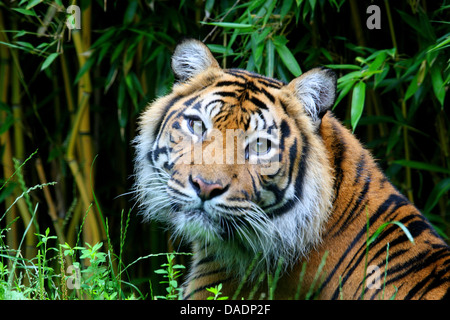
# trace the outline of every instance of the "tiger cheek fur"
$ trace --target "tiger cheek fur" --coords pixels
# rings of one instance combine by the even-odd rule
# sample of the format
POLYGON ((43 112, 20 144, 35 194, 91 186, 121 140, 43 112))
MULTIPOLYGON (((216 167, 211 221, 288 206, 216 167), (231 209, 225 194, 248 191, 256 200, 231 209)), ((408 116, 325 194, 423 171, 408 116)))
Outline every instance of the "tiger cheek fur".
MULTIPOLYGON (((387 298, 395 294, 397 298, 441 298, 449 295, 449 249, 443 240, 437 236, 422 214, 391 185, 369 154, 351 133, 340 124, 328 110, 335 103, 336 76, 327 69, 313 69, 288 84, 239 69, 222 70, 205 45, 195 40, 186 40, 176 47, 171 66, 179 81, 170 94, 153 102, 141 117, 136 141, 136 189, 144 218, 162 221, 170 226, 173 235, 192 243, 194 255, 184 293, 186 299, 203 299, 211 294, 205 289, 222 283, 224 295, 232 296, 244 276, 249 275, 239 297, 248 297, 261 274, 281 271, 274 298, 291 298, 298 294, 303 297, 312 286, 314 297, 325 299, 359 299, 365 289, 363 284, 366 254, 367 222, 370 235, 384 223, 395 220, 404 224, 414 236, 415 244, 411 244, 399 226, 389 225, 371 246, 367 259, 369 265, 384 271, 386 252, 386 243, 390 244, 390 270, 386 275, 386 286, 368 290, 363 298, 379 298, 382 290, 387 298)), ((257 297, 268 289, 262 286, 257 293, 257 297)))

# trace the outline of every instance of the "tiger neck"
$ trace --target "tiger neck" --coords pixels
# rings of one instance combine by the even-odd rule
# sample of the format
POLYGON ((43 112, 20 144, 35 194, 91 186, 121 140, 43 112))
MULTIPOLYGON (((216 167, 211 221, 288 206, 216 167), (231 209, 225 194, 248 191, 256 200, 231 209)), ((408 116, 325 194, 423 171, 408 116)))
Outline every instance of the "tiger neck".
POLYGON ((361 143, 329 112, 324 115, 321 123, 320 132, 326 148, 333 174, 335 178, 333 187, 334 193, 333 203, 334 207, 334 211, 336 211, 336 204, 342 202, 343 198, 347 197, 352 190, 367 188, 371 180, 371 173, 375 172, 378 175, 384 176, 378 168, 369 152, 365 150, 361 143))
MULTIPOLYGON (((393 206, 393 208, 407 206, 413 210, 418 211, 388 180, 371 155, 348 129, 343 126, 329 111, 323 118, 320 132, 326 148, 335 179, 333 187, 334 193, 332 212, 325 229, 325 233, 330 239, 346 232, 350 226, 355 229, 366 228, 367 222, 375 223, 375 213, 381 215, 377 222, 392 219, 384 211, 379 210, 380 206, 393 206)), ((403 212, 399 210, 397 218, 402 216, 403 212)))

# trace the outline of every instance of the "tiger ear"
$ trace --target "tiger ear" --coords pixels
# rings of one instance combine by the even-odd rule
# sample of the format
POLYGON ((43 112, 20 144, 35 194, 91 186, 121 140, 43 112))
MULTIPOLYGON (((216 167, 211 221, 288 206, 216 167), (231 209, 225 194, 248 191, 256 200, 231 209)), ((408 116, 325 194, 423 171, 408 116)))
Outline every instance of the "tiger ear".
POLYGON ((211 67, 221 68, 218 63, 207 46, 198 40, 192 39, 185 39, 176 46, 171 63, 174 74, 181 81, 185 81, 195 76, 211 67))
POLYGON ((289 86, 297 98, 299 99, 308 115, 311 117, 314 123, 318 123, 329 108, 334 104, 336 97, 336 75, 332 70, 323 68, 315 68, 303 74, 289 83, 289 86))

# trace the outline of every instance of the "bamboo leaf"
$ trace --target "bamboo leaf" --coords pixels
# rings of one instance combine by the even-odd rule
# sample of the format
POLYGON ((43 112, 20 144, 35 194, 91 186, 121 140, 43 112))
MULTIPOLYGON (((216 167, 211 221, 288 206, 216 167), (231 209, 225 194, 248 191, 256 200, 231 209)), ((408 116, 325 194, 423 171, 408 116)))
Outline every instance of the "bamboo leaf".
POLYGON ((29 10, 38 4, 44 1, 42 0, 33 0, 29 1, 29 2, 26 8, 28 10, 29 10))
POLYGON ((351 124, 353 131, 354 131, 359 121, 362 114, 364 108, 365 96, 365 92, 366 84, 362 81, 361 81, 357 83, 353 89, 351 108, 351 124))
POLYGON ((201 21, 202 24, 216 26, 224 28, 239 29, 253 29, 253 25, 251 24, 238 23, 228 22, 205 22, 201 21))
POLYGON ((277 39, 274 39, 274 43, 276 50, 284 64, 291 73, 296 77, 300 76, 302 73, 301 69, 299 65, 291 51, 289 50, 285 44, 281 44, 285 41, 280 41, 281 39, 279 38, 285 38, 283 37, 277 37, 277 39))
POLYGON ((345 69, 356 70, 360 70, 361 68, 360 66, 348 64, 329 64, 324 66, 331 69, 345 69))
POLYGON ((410 242, 414 244, 414 239, 409 231, 406 227, 405 225, 398 221, 389 221, 380 226, 368 240, 367 243, 367 245, 371 245, 376 239, 381 232, 388 226, 392 224, 396 225, 402 229, 402 230, 405 234, 410 242))
POLYGON ((273 77, 274 75, 274 68, 275 68, 274 64, 275 56, 274 58, 274 53, 275 47, 271 39, 269 39, 266 44, 266 70, 265 74, 269 77, 273 77))
POLYGON ((283 19, 289 12, 292 6, 293 2, 293 0, 285 0, 281 3, 283 3, 281 7, 280 14, 280 19, 283 20, 283 19))
POLYGON ((434 64, 430 71, 431 73, 431 77, 433 89, 435 95, 441 106, 442 109, 444 105, 445 94, 444 83, 442 78, 441 71, 438 65, 434 64))
POLYGON ((55 53, 57 52, 50 54, 44 61, 41 68, 41 71, 45 69, 49 66, 50 66, 53 61, 59 56, 59 53, 55 53))
POLYGON ((29 10, 21 8, 12 8, 12 10, 16 11, 22 14, 31 16, 35 17, 37 16, 35 12, 33 11, 35 10, 29 10))
POLYGON ((208 48, 214 53, 217 53, 225 55, 230 55, 234 54, 233 50, 222 45, 212 44, 207 44, 208 48))
POLYGON ((420 170, 424 170, 429 171, 450 174, 450 170, 439 166, 427 163, 417 161, 407 160, 402 160, 404 159, 400 160, 393 161, 393 163, 412 168, 420 170))
POLYGON ((433 208, 435 207, 439 200, 444 194, 450 190, 450 178, 446 178, 438 183, 432 190, 424 208, 424 214, 426 214, 430 213, 433 208))
POLYGON ((343 84, 338 85, 338 89, 340 89, 339 95, 334 104, 333 109, 338 105, 340 101, 344 98, 353 87, 356 81, 350 81, 350 82, 343 84))

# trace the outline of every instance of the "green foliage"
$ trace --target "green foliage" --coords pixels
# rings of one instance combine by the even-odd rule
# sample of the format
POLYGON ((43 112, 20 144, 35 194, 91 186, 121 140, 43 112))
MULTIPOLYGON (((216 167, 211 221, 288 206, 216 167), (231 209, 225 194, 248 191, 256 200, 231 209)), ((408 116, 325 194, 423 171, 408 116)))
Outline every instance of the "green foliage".
POLYGON ((206 299, 209 300, 226 300, 229 298, 226 296, 219 297, 221 294, 222 296, 221 288, 222 290, 222 284, 219 284, 214 287, 208 288, 206 290, 212 293, 215 296, 211 296, 206 299))
POLYGON ((159 299, 174 300, 178 299, 181 292, 181 288, 180 288, 177 280, 182 274, 181 269, 185 269, 185 265, 174 264, 175 254, 167 254, 167 263, 161 265, 162 269, 155 270, 154 272, 161 275, 168 280, 164 280, 159 283, 167 285, 166 289, 167 293, 165 296, 157 296, 154 298, 159 299))
MULTIPOLYGON (((64 290, 56 289, 62 276, 56 264, 60 259, 73 258, 83 272, 83 286, 70 294, 80 298, 84 295, 94 298, 125 298, 149 291, 148 282, 155 284, 155 295, 173 298, 178 292, 180 278, 170 280, 168 272, 164 283, 158 285, 160 275, 147 271, 160 269, 160 255, 150 253, 171 251, 166 244, 167 237, 156 224, 142 225, 127 191, 131 190, 134 152, 129 143, 135 136, 138 116, 148 102, 168 92, 173 82, 170 61, 171 54, 177 42, 185 36, 205 40, 223 68, 243 68, 288 82, 313 67, 324 66, 334 69, 338 76, 338 97, 332 110, 371 150, 391 181, 421 209, 443 237, 450 235, 449 217, 450 163, 448 100, 450 73, 448 54, 450 31, 448 24, 449 0, 430 2, 387 1, 378 3, 382 13, 381 30, 369 30, 365 26, 369 1, 339 0, 301 0, 205 1, 187 0, 176 3, 168 1, 77 1, 82 13, 81 30, 69 30, 66 23, 69 16, 62 1, 24 0, 0 3, 0 125, 2 165, 0 199, 3 209, 0 221, 1 238, 0 281, 0 297, 32 298, 61 298, 64 290), (21 171, 24 157, 37 149, 30 162, 41 160, 47 180, 42 180, 32 165, 21 171), (86 241, 94 209, 102 212, 97 222, 100 241, 86 241), (67 154, 71 145, 75 145, 78 170, 72 171, 67 154), (83 196, 95 194, 95 206, 84 203, 83 196), (77 172, 84 172, 86 181, 84 189, 77 179, 77 172), (79 135, 81 117, 78 113, 89 116, 79 135), (81 264, 80 255, 93 262, 89 266, 81 264), (93 159, 85 156, 90 153, 98 157, 91 171, 93 159), (129 288, 130 295, 124 294, 119 288, 125 285, 129 288), (89 136, 92 140, 91 148, 83 149, 89 136), (56 221, 46 213, 55 208, 56 221), (8 276, 19 270, 22 278, 8 276), (83 45, 78 53, 77 34, 83 45), (123 211, 129 212, 124 227, 123 211), (74 144, 69 143, 74 136, 79 140, 74 144), (15 170, 12 158, 18 159, 15 170)), ((175 278, 180 270, 175 268, 170 276, 175 278)), ((180 264, 186 263, 181 255, 180 264)))

